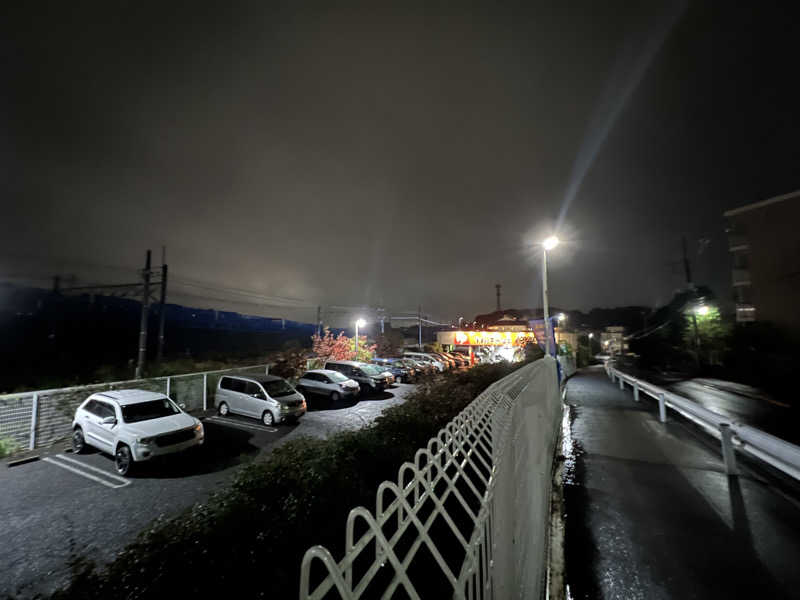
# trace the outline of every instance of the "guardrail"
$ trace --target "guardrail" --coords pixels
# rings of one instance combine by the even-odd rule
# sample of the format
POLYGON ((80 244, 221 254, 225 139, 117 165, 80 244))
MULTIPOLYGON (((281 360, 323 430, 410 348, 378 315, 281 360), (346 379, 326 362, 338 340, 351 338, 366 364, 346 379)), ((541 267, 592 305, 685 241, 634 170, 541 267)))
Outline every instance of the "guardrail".
POLYGON ((247 370, 266 370, 267 364, 261 364, 220 370, 190 373, 144 379, 138 379, 15 393, 0 395, 0 438, 11 439, 19 448, 32 450, 69 436, 72 417, 78 405, 89 395, 96 392, 124 388, 136 388, 162 392, 185 405, 190 410, 208 409, 209 390, 216 388, 216 377, 229 372, 247 370))
POLYGON ((451 598, 540 598, 545 585, 552 460, 562 413, 554 358, 546 357, 505 377, 480 394, 410 461, 400 466, 397 481, 385 481, 378 487, 375 513, 363 507, 354 508, 347 517, 345 555, 338 563, 324 546, 314 546, 307 551, 301 563, 300 600, 338 597, 349 600, 365 597, 451 598))
POLYGON ((800 447, 751 426, 737 422, 727 416, 721 415, 705 408, 693 401, 648 382, 629 375, 613 367, 606 360, 605 369, 612 381, 618 381, 621 390, 626 382, 633 388, 634 400, 639 402, 640 392, 658 400, 660 422, 666 422, 666 409, 670 408, 699 425, 713 436, 721 440, 722 453, 727 473, 738 474, 735 456, 735 449, 765 462, 795 479, 800 480, 800 447))

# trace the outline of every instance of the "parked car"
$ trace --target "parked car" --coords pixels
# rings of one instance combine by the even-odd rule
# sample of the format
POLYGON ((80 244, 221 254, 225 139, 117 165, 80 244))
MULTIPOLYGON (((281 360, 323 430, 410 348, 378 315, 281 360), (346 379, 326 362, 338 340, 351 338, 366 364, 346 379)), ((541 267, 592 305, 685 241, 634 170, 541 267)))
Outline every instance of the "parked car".
POLYGON ((226 375, 220 377, 215 394, 215 406, 220 415, 237 414, 261 420, 264 425, 271 426, 278 423, 299 419, 307 410, 304 396, 292 387, 286 379, 272 375, 226 375))
POLYGON ((204 428, 199 420, 189 415, 164 394, 136 389, 129 389, 95 393, 89 396, 76 410, 72 424, 72 445, 74 453, 81 453, 89 446, 114 456, 116 472, 122 475, 128 475, 134 467, 134 463, 146 461, 158 456, 180 452, 202 444, 204 440, 204 428))
POLYGON ((465 366, 469 367, 471 363, 470 362, 470 357, 467 355, 457 352, 450 353, 458 359, 462 361, 465 366))
POLYGON ((419 360, 415 360, 408 357, 403 357, 403 362, 416 371, 416 378, 425 375, 431 375, 437 371, 431 362, 426 362, 419 360))
POLYGON ((429 354, 417 352, 405 352, 403 356, 413 359, 431 363, 434 368, 440 373, 444 371, 446 367, 442 362, 429 354))
POLYGON ((459 366, 456 360, 448 356, 442 352, 433 352, 432 355, 437 358, 441 361, 446 364, 448 369, 453 369, 459 366))
POLYGON ((383 358, 377 357, 372 359, 372 363, 390 372, 396 382, 409 382, 414 378, 415 372, 414 368, 403 363, 403 359, 397 358, 383 358))
POLYGON ((332 402, 336 402, 343 398, 357 395, 360 390, 359 384, 342 373, 335 370, 316 369, 308 371, 302 375, 298 382, 298 388, 305 393, 311 393, 328 396, 332 402))
POLYGON ((382 391, 389 385, 389 377, 380 371, 377 366, 355 361, 327 361, 325 364, 325 370, 335 370, 352 379, 358 383, 363 393, 374 393, 382 391))
POLYGON ((469 365, 469 359, 460 354, 455 353, 451 352, 446 352, 445 355, 452 359, 456 361, 458 367, 463 367, 469 365))

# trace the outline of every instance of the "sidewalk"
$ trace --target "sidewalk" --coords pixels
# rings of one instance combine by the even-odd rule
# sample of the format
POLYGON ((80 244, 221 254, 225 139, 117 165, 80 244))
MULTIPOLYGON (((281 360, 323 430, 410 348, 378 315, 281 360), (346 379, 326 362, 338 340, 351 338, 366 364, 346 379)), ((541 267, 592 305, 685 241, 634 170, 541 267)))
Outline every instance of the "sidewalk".
POLYGON ((667 424, 659 424, 654 403, 648 399, 636 404, 629 389, 623 392, 610 382, 601 366, 581 370, 567 382, 566 402, 571 406, 575 467, 565 480, 567 582, 573 599, 748 598, 800 598, 800 499, 776 488, 758 473, 741 464, 742 476, 729 479, 724 470, 717 441, 686 424, 669 412, 667 424))

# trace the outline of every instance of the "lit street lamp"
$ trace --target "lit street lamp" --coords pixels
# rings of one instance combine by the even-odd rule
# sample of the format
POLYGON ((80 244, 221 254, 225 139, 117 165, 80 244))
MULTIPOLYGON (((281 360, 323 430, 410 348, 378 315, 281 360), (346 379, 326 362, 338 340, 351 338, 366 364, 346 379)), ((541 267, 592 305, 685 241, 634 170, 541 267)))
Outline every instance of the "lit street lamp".
POLYGON ((543 300, 543 307, 546 344, 545 353, 549 356, 551 345, 551 336, 549 324, 549 310, 548 293, 547 270, 547 251, 554 249, 559 243, 559 239, 555 236, 550 236, 542 242, 542 246, 543 250, 542 255, 542 278, 543 300))
POLYGON ((356 360, 358 357, 358 349, 359 337, 358 333, 359 327, 363 328, 366 324, 365 319, 359 318, 355 323, 355 350, 356 360))

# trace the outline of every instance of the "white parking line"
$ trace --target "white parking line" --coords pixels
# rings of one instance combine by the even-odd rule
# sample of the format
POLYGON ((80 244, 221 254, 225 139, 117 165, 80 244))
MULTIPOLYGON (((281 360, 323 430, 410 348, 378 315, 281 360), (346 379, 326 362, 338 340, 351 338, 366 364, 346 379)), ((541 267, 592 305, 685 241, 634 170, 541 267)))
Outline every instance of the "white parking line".
POLYGON ((279 429, 270 427, 252 424, 238 422, 218 416, 213 416, 206 419, 208 421, 213 421, 222 425, 231 426, 273 433, 277 432, 279 429))
POLYGON ((44 457, 42 460, 89 479, 111 488, 116 489, 130 485, 131 481, 93 466, 85 464, 80 461, 59 454, 52 457, 44 457), (101 478, 81 469, 86 469, 101 474, 102 476, 119 483, 111 483, 102 479, 101 478), (72 463, 78 466, 72 466, 68 463, 72 463))

